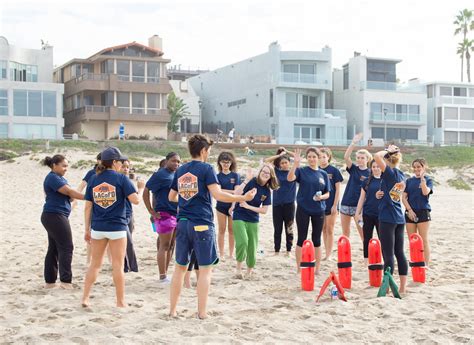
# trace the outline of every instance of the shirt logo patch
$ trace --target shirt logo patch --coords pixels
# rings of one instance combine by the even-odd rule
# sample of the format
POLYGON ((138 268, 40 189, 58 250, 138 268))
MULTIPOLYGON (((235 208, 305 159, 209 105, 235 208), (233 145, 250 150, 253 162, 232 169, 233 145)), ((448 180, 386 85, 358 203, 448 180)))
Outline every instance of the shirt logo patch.
POLYGON ((363 181, 367 179, 367 177, 365 176, 360 176, 360 181, 363 181))
POLYGON ((396 183, 392 188, 389 193, 391 200, 395 202, 400 202, 401 195, 403 192, 405 188, 405 183, 403 182, 398 182, 400 183, 396 183))
POLYGON ((231 184, 235 184, 235 178, 231 178, 230 181, 231 184))
POLYGON ((319 179, 319 183, 323 185, 325 185, 325 181, 324 178, 320 177, 319 179))
POLYGON ((260 200, 262 201, 262 202, 266 200, 267 196, 266 195, 262 195, 260 200))
POLYGON ((331 181, 333 177, 333 174, 328 174, 328 177, 331 181))
POLYGON ((116 191, 116 187, 104 182, 93 188, 93 195, 94 203, 103 208, 106 209, 114 204, 117 200, 116 191))
POLYGON ((188 201, 196 195, 197 195, 199 191, 198 184, 198 179, 196 176, 189 172, 187 172, 187 173, 178 178, 178 191, 180 196, 187 201, 188 201))

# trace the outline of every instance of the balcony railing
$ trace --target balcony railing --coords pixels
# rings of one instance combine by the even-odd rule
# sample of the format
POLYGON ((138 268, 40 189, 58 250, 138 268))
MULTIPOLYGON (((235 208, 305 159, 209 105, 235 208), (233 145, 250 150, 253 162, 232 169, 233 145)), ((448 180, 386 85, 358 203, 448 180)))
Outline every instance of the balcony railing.
POLYGON ((368 81, 360 81, 360 90, 376 90, 393 91, 404 92, 421 93, 425 92, 425 87, 421 85, 412 85, 414 86, 399 84, 395 82, 390 82, 368 81))
POLYGON ((100 74, 88 73, 84 73, 75 79, 76 83, 77 83, 84 80, 108 80, 109 78, 109 74, 100 74))
POLYGON ((329 119, 340 118, 346 118, 346 110, 331 109, 315 108, 303 108, 286 107, 284 110, 285 116, 289 117, 310 118, 325 118, 329 119))
POLYGON ((379 121, 383 122, 386 120, 387 121, 404 122, 420 122, 421 118, 420 114, 405 114, 391 113, 387 113, 386 115, 382 112, 371 112, 370 115, 370 120, 375 121, 379 121))
POLYGON ((449 96, 442 96, 439 98, 441 104, 453 104, 470 105, 474 105, 474 97, 467 97, 449 96))
POLYGON ((443 128, 448 129, 463 129, 470 130, 474 129, 474 121, 452 120, 444 120, 443 128))
POLYGON ((161 109, 153 108, 147 108, 149 109, 133 107, 135 108, 125 107, 118 107, 118 112, 121 114, 131 114, 150 115, 160 115, 161 113, 161 109))
POLYGON ((323 76, 315 74, 293 73, 284 73, 283 71, 282 76, 282 80, 283 82, 294 83, 317 84, 321 84, 328 85, 329 87, 329 83, 328 78, 324 78, 323 76))
POLYGON ((142 76, 118 75, 117 77, 119 81, 125 82, 146 83, 160 83, 160 77, 155 77, 147 76, 149 77, 142 76))

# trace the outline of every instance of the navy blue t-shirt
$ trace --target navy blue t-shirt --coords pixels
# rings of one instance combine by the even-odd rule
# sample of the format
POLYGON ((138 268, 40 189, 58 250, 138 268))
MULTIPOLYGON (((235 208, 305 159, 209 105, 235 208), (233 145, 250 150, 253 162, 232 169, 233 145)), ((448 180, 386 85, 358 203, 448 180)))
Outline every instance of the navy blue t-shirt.
POLYGON ((85 200, 93 202, 92 212, 91 229, 98 231, 120 231, 127 230, 128 226, 128 221, 126 213, 126 200, 129 195, 138 192, 128 177, 113 170, 106 170, 100 174, 92 176, 88 183, 85 196, 85 200))
POLYGON ((431 207, 429 203, 429 197, 433 192, 433 182, 431 178, 427 176, 425 176, 426 183, 428 188, 430 188, 430 193, 426 196, 423 195, 422 190, 420 185, 421 183, 421 178, 412 177, 406 180, 406 186, 405 191, 408 196, 408 201, 410 205, 413 210, 430 210, 431 212, 431 207))
POLYGON ((369 169, 362 170, 353 163, 350 168, 346 168, 346 170, 350 175, 348 182, 346 186, 342 200, 340 205, 356 207, 360 196, 360 191, 362 182, 367 179, 370 173, 369 169))
POLYGON ((327 173, 331 186, 330 197, 325 201, 326 205, 326 211, 330 211, 333 206, 334 206, 334 202, 336 189, 336 183, 341 182, 343 181, 343 177, 340 171, 335 167, 331 165, 326 166, 328 167, 322 168, 327 173))
MULTIPOLYGON (((217 176, 218 180, 221 187, 221 189, 230 190, 234 190, 236 186, 240 185, 240 177, 238 173, 232 172, 225 174, 221 172, 217 174, 217 176)), ((218 201, 217 200, 217 205, 216 203, 217 208, 227 209, 231 207, 232 203, 226 203, 218 201)))
POLYGON ((366 195, 363 207, 363 214, 368 216, 377 218, 379 211, 379 207, 381 200, 376 198, 376 193, 381 189, 382 179, 374 177, 366 180, 362 183, 362 188, 365 191, 366 195), (370 184, 369 182, 370 179, 370 184))
POLYGON ((381 176, 382 180, 382 190, 384 194, 379 206, 379 221, 394 224, 404 224, 405 220, 401 206, 401 197, 403 193, 405 185, 405 178, 403 173, 398 169, 387 166, 381 176))
POLYGON ((280 188, 274 191, 273 192, 273 206, 277 206, 285 204, 294 203, 296 198, 296 182, 294 181, 291 182, 287 179, 289 171, 281 170, 275 167, 275 172, 280 184, 280 188))
POLYGON ((174 177, 171 188, 179 193, 179 199, 178 206, 179 208, 178 219, 187 219, 193 222, 205 225, 214 225, 213 217, 212 202, 208 186, 214 184, 218 184, 218 180, 215 172, 212 166, 203 162, 194 160, 185 164, 178 169, 174 177))
POLYGON ((96 169, 94 168, 90 170, 89 170, 83 178, 82 180, 86 182, 87 183, 88 183, 90 178, 96 174, 96 169))
MULTIPOLYGON (((255 196, 252 200, 247 202, 248 205, 256 207, 265 206, 271 205, 271 192, 270 188, 266 186, 262 186, 257 183, 257 178, 254 178, 244 187, 243 194, 256 187, 257 191, 255 196)), ((233 220, 240 220, 248 222, 257 223, 259 222, 259 213, 240 207, 240 203, 236 203, 235 209, 233 215, 233 220)))
POLYGON ((324 213, 326 208, 326 204, 325 201, 316 201, 313 199, 316 193, 319 191, 323 194, 331 191, 331 185, 327 174, 324 170, 320 169, 315 170, 308 166, 301 168, 297 168, 295 172, 296 176, 296 180, 299 184, 297 199, 298 207, 301 207, 307 214, 314 215, 320 215, 324 213))
POLYGON ((58 213, 63 215, 69 218, 71 212, 71 208, 70 197, 57 191, 63 186, 68 184, 67 180, 63 177, 51 171, 46 177, 43 184, 45 195, 45 203, 43 208, 43 212, 52 213, 58 213))
POLYGON ((165 168, 162 168, 154 173, 146 183, 146 187, 153 193, 154 201, 155 201, 154 210, 157 212, 166 212, 172 215, 177 216, 177 211, 178 203, 172 202, 168 198, 175 172, 169 170, 165 168))

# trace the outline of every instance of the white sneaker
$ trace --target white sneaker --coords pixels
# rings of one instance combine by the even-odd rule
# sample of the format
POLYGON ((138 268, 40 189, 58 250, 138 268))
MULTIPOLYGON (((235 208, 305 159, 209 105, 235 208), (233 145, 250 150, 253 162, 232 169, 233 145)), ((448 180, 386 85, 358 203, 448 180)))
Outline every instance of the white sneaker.
POLYGON ((171 283, 171 279, 169 277, 165 277, 165 278, 159 280, 159 284, 163 284, 164 285, 169 284, 171 283))

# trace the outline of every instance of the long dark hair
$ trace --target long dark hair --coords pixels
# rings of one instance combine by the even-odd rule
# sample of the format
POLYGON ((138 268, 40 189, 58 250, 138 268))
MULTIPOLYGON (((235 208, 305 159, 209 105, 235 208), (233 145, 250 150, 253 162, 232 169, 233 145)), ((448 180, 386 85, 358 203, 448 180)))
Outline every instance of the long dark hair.
POLYGON ((367 183, 363 188, 366 193, 372 180, 375 178, 372 171, 372 167, 374 163, 376 163, 375 159, 373 159, 369 162, 368 167, 370 169, 370 173, 367 182, 367 183))
POLYGON ((231 163, 229 170, 233 172, 236 172, 237 168, 237 164, 235 156, 234 157, 233 153, 226 151, 224 151, 220 153, 218 157, 217 162, 219 172, 222 172, 222 168, 220 162, 223 161, 230 161, 231 163))
POLYGON ((98 175, 102 173, 106 170, 112 168, 114 160, 101 160, 100 164, 97 165, 96 170, 96 174, 98 175))
POLYGON ((52 157, 46 156, 42 162, 43 165, 47 166, 52 169, 54 164, 55 165, 56 165, 66 160, 66 158, 65 156, 60 154, 57 154, 52 157))
MULTIPOLYGON (((276 168, 280 168, 280 164, 282 160, 288 160, 290 163, 290 157, 287 153, 286 155, 284 155, 275 159, 273 163, 276 168)), ((282 147, 277 150, 276 155, 278 155, 285 151, 287 151, 282 147)))

